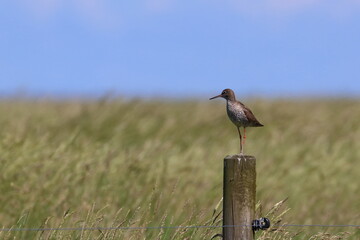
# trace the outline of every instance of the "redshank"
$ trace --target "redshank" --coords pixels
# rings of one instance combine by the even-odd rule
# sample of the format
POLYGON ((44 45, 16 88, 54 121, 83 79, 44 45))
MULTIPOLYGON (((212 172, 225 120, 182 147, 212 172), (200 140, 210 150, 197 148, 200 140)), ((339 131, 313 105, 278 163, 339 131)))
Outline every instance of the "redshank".
POLYGON ((226 99, 227 103, 227 112, 228 116, 232 122, 236 125, 239 134, 240 142, 240 153, 243 154, 243 145, 245 144, 246 134, 246 127, 261 127, 263 126, 255 117, 251 110, 244 105, 244 104, 239 101, 236 100, 234 92, 230 89, 224 89, 221 94, 213 97, 208 100, 211 100, 220 97, 226 99), (243 127, 244 131, 244 137, 242 138, 240 127, 243 127))

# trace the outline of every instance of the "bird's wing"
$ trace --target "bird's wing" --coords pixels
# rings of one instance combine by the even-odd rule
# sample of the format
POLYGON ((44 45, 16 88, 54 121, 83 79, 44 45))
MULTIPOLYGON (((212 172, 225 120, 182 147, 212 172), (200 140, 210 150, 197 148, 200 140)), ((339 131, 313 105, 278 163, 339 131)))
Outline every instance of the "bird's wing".
POLYGON ((244 112, 249 122, 251 123, 250 126, 255 126, 253 127, 259 126, 263 126, 263 124, 262 124, 258 121, 254 115, 251 110, 244 105, 243 104, 244 108, 244 112))

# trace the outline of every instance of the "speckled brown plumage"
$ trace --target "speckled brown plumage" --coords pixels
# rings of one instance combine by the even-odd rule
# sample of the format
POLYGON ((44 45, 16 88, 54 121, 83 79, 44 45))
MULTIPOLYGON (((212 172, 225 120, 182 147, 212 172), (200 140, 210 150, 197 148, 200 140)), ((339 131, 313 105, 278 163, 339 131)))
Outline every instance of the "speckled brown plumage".
POLYGON ((244 140, 246 137, 245 132, 246 127, 259 127, 263 126, 256 118, 250 109, 244 105, 244 104, 239 101, 236 100, 234 92, 230 89, 224 89, 221 94, 211 98, 209 99, 211 100, 215 98, 221 97, 227 100, 227 113, 229 118, 236 126, 237 127, 240 139, 240 153, 243 154, 243 139, 241 135, 240 128, 241 127, 245 128, 244 129, 244 140))

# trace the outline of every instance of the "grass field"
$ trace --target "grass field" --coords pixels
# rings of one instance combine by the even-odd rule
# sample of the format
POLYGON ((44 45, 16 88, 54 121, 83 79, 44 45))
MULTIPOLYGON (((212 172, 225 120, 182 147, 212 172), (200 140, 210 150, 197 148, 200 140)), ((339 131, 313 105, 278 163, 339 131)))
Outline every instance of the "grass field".
MULTIPOLYGON (((112 227, 175 225, 199 225, 222 224, 214 220, 213 213, 222 196, 222 173, 224 156, 239 153, 237 130, 227 118, 224 101, 177 101, 107 100, 92 101, 10 100, 0 100, 0 223, 3 228, 112 227)), ((274 100, 253 99, 245 101, 265 127, 247 130, 245 153, 257 156, 257 185, 258 217, 268 215, 274 223, 281 219, 281 223, 298 224, 360 224, 360 99, 274 100), (286 203, 275 205, 287 198, 286 203)), ((217 233, 221 232, 221 228, 202 229, 198 229, 59 231, 0 231, 0 239, 209 239, 217 233)), ((360 228, 300 228, 292 227, 277 231, 257 234, 262 239, 310 239, 360 239, 360 228)))

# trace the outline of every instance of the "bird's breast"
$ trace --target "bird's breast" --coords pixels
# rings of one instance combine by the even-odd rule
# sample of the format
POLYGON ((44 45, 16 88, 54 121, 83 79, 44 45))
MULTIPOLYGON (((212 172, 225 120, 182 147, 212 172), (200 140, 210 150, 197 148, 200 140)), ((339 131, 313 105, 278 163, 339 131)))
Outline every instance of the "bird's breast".
POLYGON ((238 104, 228 101, 227 104, 227 112, 228 116, 233 123, 237 126, 239 127, 244 126, 246 126, 248 121, 246 117, 245 113, 242 108, 238 104))

